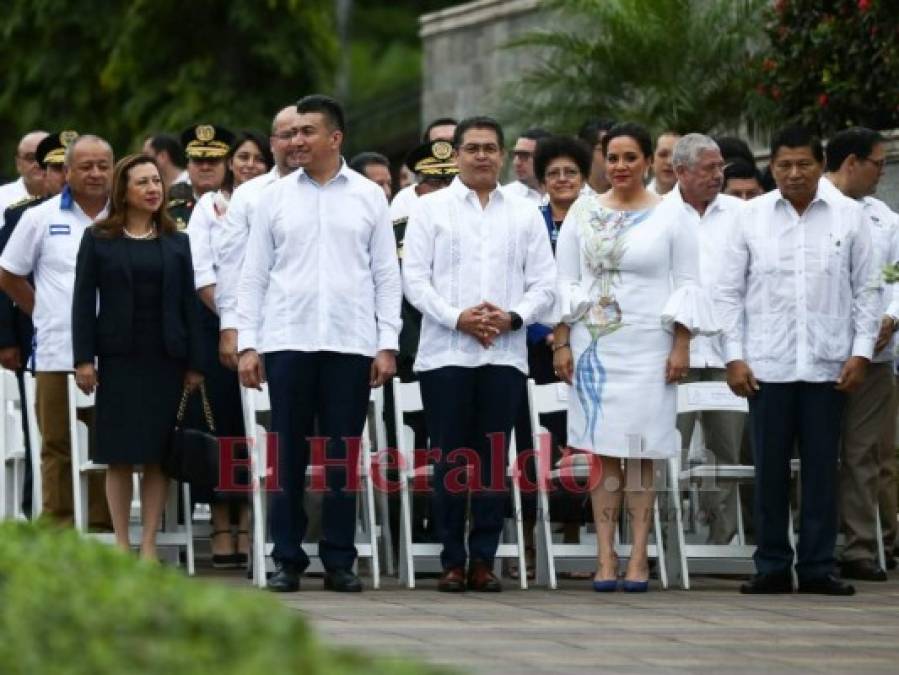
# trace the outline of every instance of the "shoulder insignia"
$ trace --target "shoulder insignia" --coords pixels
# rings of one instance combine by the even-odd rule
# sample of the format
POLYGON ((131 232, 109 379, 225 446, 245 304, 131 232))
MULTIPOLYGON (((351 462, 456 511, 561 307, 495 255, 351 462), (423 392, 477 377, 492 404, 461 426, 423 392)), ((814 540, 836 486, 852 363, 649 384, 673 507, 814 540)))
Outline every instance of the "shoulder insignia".
POLYGON ((11 204, 6 208, 10 208, 8 209, 18 208, 43 199, 42 197, 29 195, 11 204))

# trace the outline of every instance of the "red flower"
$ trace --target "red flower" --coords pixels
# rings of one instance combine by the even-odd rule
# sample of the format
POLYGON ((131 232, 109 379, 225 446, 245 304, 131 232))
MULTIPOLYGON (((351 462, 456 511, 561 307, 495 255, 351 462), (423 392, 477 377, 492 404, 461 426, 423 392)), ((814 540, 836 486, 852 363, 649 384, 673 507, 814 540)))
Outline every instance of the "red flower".
POLYGON ((762 69, 766 72, 774 71, 777 67, 777 62, 770 58, 765 58, 762 63, 762 69))
POLYGON ((823 93, 818 96, 817 102, 820 107, 826 107, 829 102, 829 96, 825 93, 823 93))
POLYGON ((861 12, 867 12, 870 8, 871 4, 871 0, 857 0, 858 7, 861 12))

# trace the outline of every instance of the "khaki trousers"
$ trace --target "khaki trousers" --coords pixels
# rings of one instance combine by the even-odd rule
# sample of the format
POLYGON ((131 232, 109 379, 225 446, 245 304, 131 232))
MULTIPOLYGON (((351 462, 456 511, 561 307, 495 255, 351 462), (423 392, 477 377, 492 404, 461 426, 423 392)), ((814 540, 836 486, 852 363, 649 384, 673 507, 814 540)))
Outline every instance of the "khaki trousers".
MULTIPOLYGON (((678 415, 677 427, 681 434, 683 448, 689 448, 696 420, 698 415, 706 447, 713 453, 716 463, 722 465, 739 464, 742 438, 747 414, 738 412, 708 411, 700 413, 686 413, 678 415)), ((726 480, 718 485, 704 486, 700 493, 700 507, 708 520, 709 528, 708 544, 728 544, 737 532, 737 497, 738 483, 726 480)), ((684 383, 695 382, 726 381, 726 370, 718 368, 691 369, 684 383)))
MULTIPOLYGON (((70 446, 66 372, 39 372, 35 374, 36 386, 36 418, 42 439, 41 454, 42 506, 45 515, 62 525, 73 525, 72 471, 70 446)), ((90 526, 102 529, 111 529, 111 523, 105 492, 105 473, 94 473, 89 476, 88 522, 90 526)))
MULTIPOLYGON (((870 363, 862 386, 847 398, 842 430, 840 476, 840 504, 841 528, 845 535, 845 546, 841 555, 843 561, 876 560, 877 556, 875 519, 881 492, 881 466, 888 464, 885 458, 893 456, 895 427, 895 382, 892 363, 870 363)), ((895 525, 895 501, 892 502, 892 520, 895 525)))

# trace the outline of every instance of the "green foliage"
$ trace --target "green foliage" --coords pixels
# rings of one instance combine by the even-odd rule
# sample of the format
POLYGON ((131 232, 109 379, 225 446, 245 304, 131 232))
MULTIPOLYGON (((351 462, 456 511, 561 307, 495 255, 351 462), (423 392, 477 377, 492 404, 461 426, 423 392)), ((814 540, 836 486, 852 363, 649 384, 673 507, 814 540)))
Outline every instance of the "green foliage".
POLYGON ((765 25, 771 46, 756 62, 757 90, 770 112, 786 120, 803 122, 825 135, 854 124, 883 130, 899 126, 899 4, 892 0, 777 0, 765 12, 765 25))
POLYGON ((125 673, 140 675, 295 675, 370 673, 386 675, 406 675, 439 671, 399 660, 373 659, 358 654, 322 648, 298 613, 287 609, 270 596, 185 577, 178 571, 141 562, 106 545, 84 540, 72 531, 7 522, 0 527, 0 669, 7 675, 118 675, 125 673))
POLYGON ((760 9, 764 0, 544 0, 544 9, 553 13, 547 29, 535 31, 513 42, 510 46, 535 51, 540 59, 512 92, 512 116, 542 123, 557 129, 575 130, 585 118, 600 116, 639 122, 658 132, 665 129, 707 131, 733 128, 743 121, 752 86, 748 64, 761 38, 760 9))
POLYGON ((7 131, 0 146, 6 172, 11 171, 13 148, 19 133, 32 128, 56 129, 69 128, 98 133, 108 138, 120 154, 135 148, 145 133, 160 130, 178 130, 204 118, 234 128, 268 128, 273 111, 314 90, 329 91, 338 51, 333 29, 332 0, 266 0, 252 3, 239 0, 79 0, 10 0, 4 4, 4 19, 0 26, 0 61, 4 66, 4 85, 0 91, 0 123, 7 131))

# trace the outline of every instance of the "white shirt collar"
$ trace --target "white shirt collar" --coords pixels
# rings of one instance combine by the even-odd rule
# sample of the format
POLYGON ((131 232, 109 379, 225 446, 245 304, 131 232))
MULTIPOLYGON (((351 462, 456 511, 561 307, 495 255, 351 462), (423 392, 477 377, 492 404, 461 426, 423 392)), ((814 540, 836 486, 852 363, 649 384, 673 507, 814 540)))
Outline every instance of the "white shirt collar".
MULTIPOLYGON (((326 185, 339 180, 350 181, 352 172, 343 157, 340 157, 340 165, 336 174, 327 181, 326 185)), ((304 168, 300 167, 296 172, 298 181, 311 183, 321 187, 318 182, 309 175, 304 168)))
MULTIPOLYGON (((448 188, 454 196, 463 201, 470 198, 477 200, 477 193, 462 182, 459 176, 456 176, 448 188)), ((504 200, 505 196, 498 182, 490 193, 488 203, 497 199, 504 200)))

